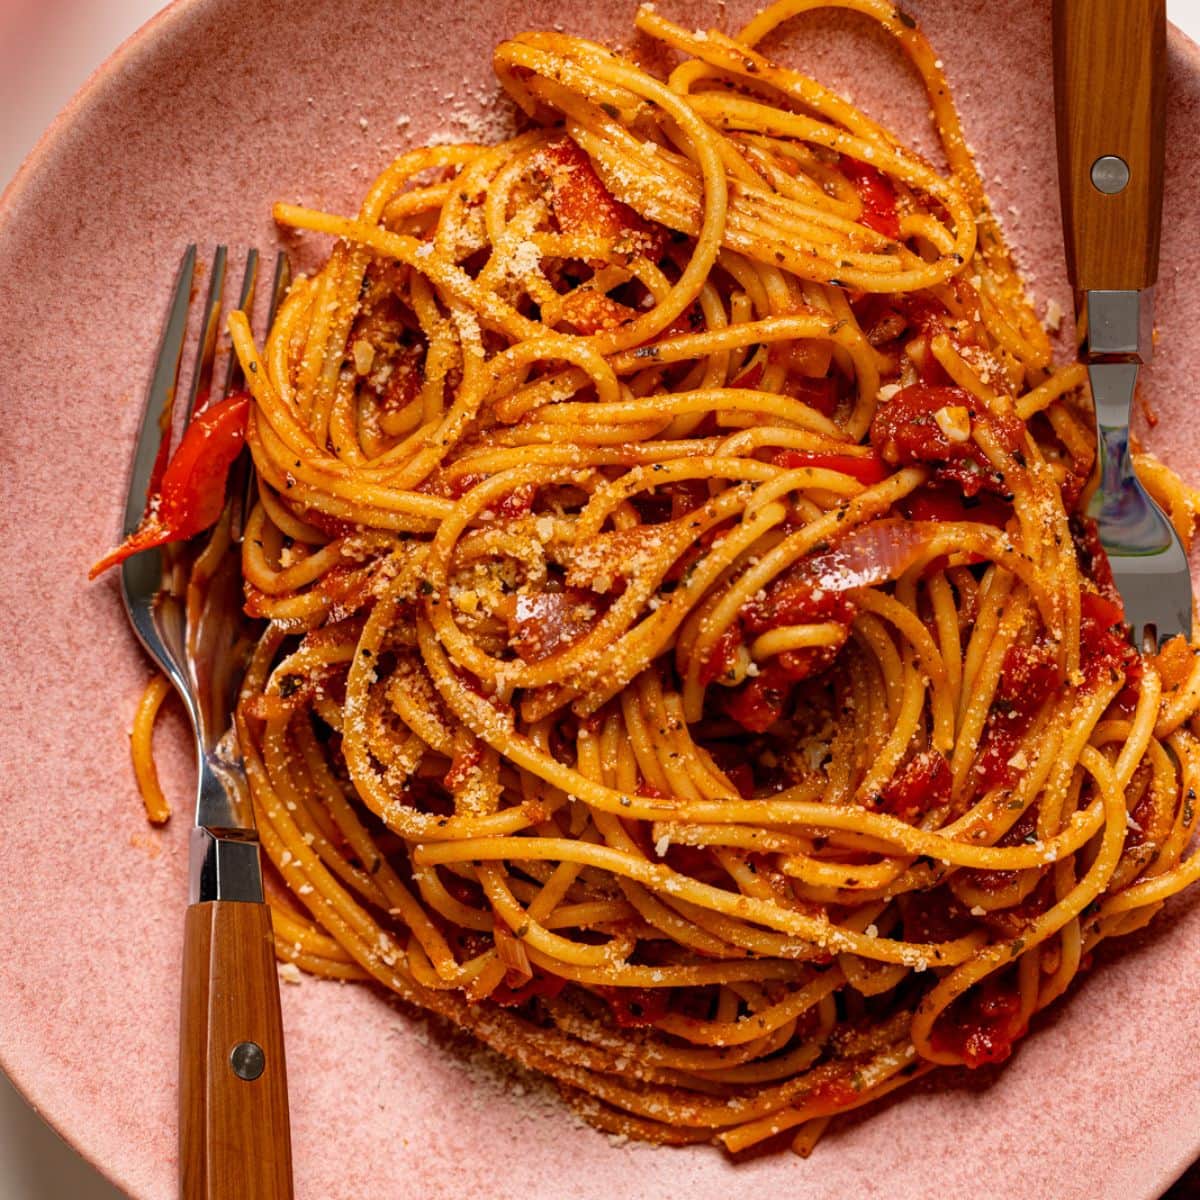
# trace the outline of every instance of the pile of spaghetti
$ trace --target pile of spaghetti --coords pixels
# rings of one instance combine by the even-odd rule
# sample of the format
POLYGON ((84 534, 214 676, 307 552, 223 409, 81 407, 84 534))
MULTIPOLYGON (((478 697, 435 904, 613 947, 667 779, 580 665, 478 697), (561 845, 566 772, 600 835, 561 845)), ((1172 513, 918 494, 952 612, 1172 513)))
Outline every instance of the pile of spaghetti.
MULTIPOLYGON (((261 493, 244 542, 247 606, 269 622, 247 676, 236 725, 266 850, 278 873, 272 898, 279 954, 317 976, 373 980, 555 1082, 586 1119, 614 1133, 668 1144, 717 1140, 734 1153, 783 1132, 806 1154, 833 1115, 862 1105, 941 1065, 998 1062, 1108 938, 1141 927, 1200 871, 1188 848, 1194 817, 1200 665, 1182 638, 1145 658, 1130 647, 1096 532, 1077 514, 1094 452, 1082 367, 1057 368, 986 202, 938 63, 910 17, 887 2, 840 0, 892 34, 924 81, 947 164, 935 167, 842 98, 754 47, 811 0, 781 0, 734 36, 684 30, 645 6, 635 20, 667 76, 566 33, 527 33, 496 48, 495 71, 529 127, 503 144, 416 148, 388 166, 351 219, 279 204, 279 223, 337 238, 326 265, 294 285, 260 354, 240 313, 230 327, 254 397, 247 434, 261 493)), ((1145 475, 1185 527, 1192 495, 1148 459, 1145 475)))

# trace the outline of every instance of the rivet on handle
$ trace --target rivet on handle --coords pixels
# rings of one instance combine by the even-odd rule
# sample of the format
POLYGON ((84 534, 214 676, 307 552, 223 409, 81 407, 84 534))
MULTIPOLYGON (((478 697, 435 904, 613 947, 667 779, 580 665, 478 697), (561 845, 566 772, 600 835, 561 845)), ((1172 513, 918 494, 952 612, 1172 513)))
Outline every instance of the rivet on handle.
POLYGON ((261 1076, 265 1068, 265 1054, 261 1047, 253 1041, 244 1041, 235 1045, 230 1055, 230 1065, 235 1074, 244 1081, 253 1081, 261 1076))
POLYGON ((1124 159, 1115 155, 1105 155, 1096 159, 1091 166, 1090 175, 1091 180, 1096 189, 1105 194, 1117 194, 1126 187, 1130 179, 1130 170, 1124 159))

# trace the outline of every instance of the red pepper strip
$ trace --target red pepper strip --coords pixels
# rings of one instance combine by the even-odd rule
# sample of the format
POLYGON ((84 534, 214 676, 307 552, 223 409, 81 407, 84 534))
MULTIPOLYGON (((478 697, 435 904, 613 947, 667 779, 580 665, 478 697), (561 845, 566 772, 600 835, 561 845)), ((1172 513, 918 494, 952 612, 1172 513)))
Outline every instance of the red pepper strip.
POLYGON ((860 218, 862 224, 892 239, 899 239, 899 221, 897 212, 895 191, 889 178, 873 166, 842 154, 839 165, 841 171, 853 185, 862 203, 863 212, 860 218))
POLYGON ((136 530, 122 544, 90 568, 90 580, 138 552, 194 536, 217 522, 225 503, 225 485, 230 468, 244 444, 250 401, 249 395, 242 391, 206 408, 189 423, 178 447, 162 474, 160 483, 148 500, 146 511, 136 530))
POLYGON ((945 486, 927 485, 909 495, 900 505, 906 517, 915 521, 979 522, 1003 529, 1012 515, 1011 505, 988 493, 981 493, 975 502, 968 507, 961 494, 945 486))
POLYGON ((775 452, 772 457, 773 464, 788 469, 798 469, 802 467, 809 467, 833 470, 849 476, 866 485, 878 484, 888 477, 889 471, 879 456, 874 453, 863 456, 846 455, 785 449, 775 452))

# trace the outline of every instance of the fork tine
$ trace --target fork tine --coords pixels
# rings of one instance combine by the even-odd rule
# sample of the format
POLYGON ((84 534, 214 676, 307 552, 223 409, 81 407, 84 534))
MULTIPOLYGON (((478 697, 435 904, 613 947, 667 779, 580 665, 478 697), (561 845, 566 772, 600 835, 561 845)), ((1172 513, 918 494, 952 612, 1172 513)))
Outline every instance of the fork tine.
POLYGON ((128 537, 139 525, 152 489, 168 458, 175 397, 183 348, 187 330, 187 319, 195 273, 197 246, 190 245, 183 256, 162 336, 135 448, 123 522, 123 536, 128 537))
POLYGON ((272 295, 268 318, 268 330, 273 324, 278 311, 291 287, 292 279, 290 260, 286 252, 281 251, 277 256, 272 288, 272 295))
MULTIPOLYGON (((231 484, 231 495, 238 498, 233 513, 232 535, 235 541, 240 542, 244 534, 246 522, 254 503, 257 488, 255 474, 252 468, 248 450, 244 449, 235 464, 231 484)), ((281 251, 276 258, 266 330, 269 331, 291 284, 290 260, 285 252, 281 251)), ((245 379, 238 363, 237 378, 239 383, 245 379)), ((255 260, 257 267, 257 252, 252 250, 255 260)), ((244 304, 243 311, 247 311, 244 304)))
MULTIPOLYGON (((246 265, 238 305, 238 309, 248 314, 252 312, 259 265, 259 252, 252 247, 247 254, 246 265)), ((244 384, 244 375, 236 354, 230 353, 229 361, 222 396, 225 397, 244 384)))
POLYGON ((208 294, 191 386, 186 418, 189 422, 196 412, 207 404, 211 391, 217 337, 219 330, 221 303, 227 260, 227 247, 218 245, 214 254, 208 294))

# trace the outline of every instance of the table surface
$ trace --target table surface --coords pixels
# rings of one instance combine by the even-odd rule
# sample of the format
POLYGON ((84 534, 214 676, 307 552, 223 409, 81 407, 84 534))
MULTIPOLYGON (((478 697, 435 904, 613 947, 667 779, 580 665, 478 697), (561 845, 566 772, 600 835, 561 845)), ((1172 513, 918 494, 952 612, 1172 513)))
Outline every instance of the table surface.
MULTIPOLYGON (((7 183, 49 122, 106 56, 164 5, 155 0, 0 0, 0 110, 6 117, 0 124, 0 186, 7 183)), ((35 1115, 0 1071, 0 1197, 5 1200, 119 1200, 123 1196, 77 1156, 35 1115)), ((1170 20, 1200 42, 1200 0, 1166 0, 1170 20)), ((1200 1197, 1200 1172, 1195 1168, 1170 1192, 1170 1200, 1200 1197)))

